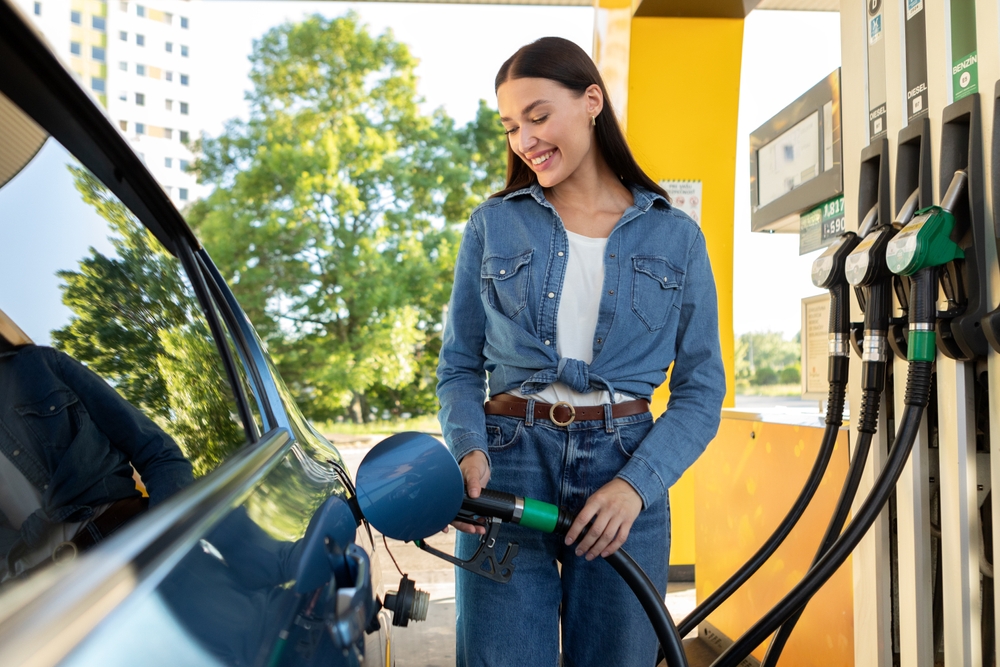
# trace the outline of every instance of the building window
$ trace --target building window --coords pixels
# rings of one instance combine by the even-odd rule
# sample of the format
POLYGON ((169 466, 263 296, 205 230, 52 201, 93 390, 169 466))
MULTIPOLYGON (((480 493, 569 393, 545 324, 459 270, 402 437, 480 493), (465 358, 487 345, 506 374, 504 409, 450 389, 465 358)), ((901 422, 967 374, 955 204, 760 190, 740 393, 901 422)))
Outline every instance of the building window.
POLYGON ((119 100, 127 102, 128 98, 127 92, 122 90, 119 94, 119 100))
POLYGON ((180 113, 183 115, 188 115, 189 109, 188 103, 186 102, 180 102, 180 113))
POLYGON ((136 44, 139 46, 144 46, 145 44, 145 36, 137 33, 136 38, 136 44))
POLYGON ((168 41, 169 42, 165 42, 165 51, 169 53, 173 51, 173 43, 168 41))
POLYGON ((122 71, 128 71, 128 65, 126 61, 120 61, 119 64, 119 69, 122 71))
POLYGON ((98 77, 91 77, 91 88, 94 92, 101 93, 105 93, 106 88, 105 83, 105 79, 98 77))
POLYGON ((171 71, 166 71, 165 74, 165 80, 169 82, 173 81, 173 72, 171 71))
POLYGON ((145 133, 145 127, 144 123, 140 123, 138 122, 135 124, 136 128, 136 134, 140 135, 144 135, 145 133))
POLYGON ((185 45, 181 45, 181 56, 184 57, 188 57, 189 55, 189 51, 188 46, 185 45))
POLYGON ((136 74, 140 76, 145 76, 146 74, 146 66, 142 64, 136 64, 136 74))
POLYGON ((106 30, 106 22, 105 18, 97 16, 92 16, 92 28, 95 30, 102 31, 102 32, 106 30))
POLYGON ((128 32, 126 31, 120 31, 119 33, 119 37, 120 41, 127 41, 128 39, 128 32))
POLYGON ((189 141, 189 131, 185 131, 181 130, 183 131, 179 131, 179 139, 181 143, 188 143, 189 141))
POLYGON ((172 139, 172 129, 170 128, 164 128, 163 130, 165 140, 166 139, 172 139))
POLYGON ((81 12, 77 11, 71 11, 71 23, 75 25, 81 25, 82 21, 81 12))
POLYGON ((42 12, 41 10, 42 8, 41 2, 34 2, 33 6, 34 8, 34 14, 40 16, 42 12))
POLYGON ((166 24, 171 25, 173 16, 172 13, 166 12, 164 12, 163 19, 163 20, 166 24))
POLYGON ((164 160, 164 166, 167 168, 172 168, 172 158, 167 156, 164 160))
POLYGON ((165 109, 168 111, 172 111, 173 100, 167 99, 165 101, 165 109))
POLYGON ((70 51, 72 55, 79 56, 81 55, 81 44, 78 42, 71 42, 70 47, 70 51))
POLYGON ((188 199, 188 189, 184 188, 178 188, 179 195, 179 199, 183 201, 187 201, 188 199))
POLYGON ((119 123, 120 128, 123 132, 127 132, 128 128, 128 121, 124 120, 120 120, 119 123))
POLYGON ((181 28, 186 30, 189 26, 188 18, 181 16, 180 19, 181 28))
POLYGON ((140 17, 145 17, 146 15, 146 10, 145 6, 141 5, 136 5, 136 15, 140 17))
POLYGON ((91 51, 91 56, 94 61, 104 62, 106 57, 105 50, 104 48, 96 46, 92 46, 91 51))
POLYGON ((189 78, 187 74, 181 74, 180 77, 180 81, 181 85, 185 86, 189 85, 189 78))
POLYGON ((135 93, 135 102, 137 106, 145 106, 145 97, 143 93, 135 93))
POLYGON ((119 5, 120 11, 128 13, 128 4, 127 0, 120 0, 119 5))
POLYGON ((179 166, 180 170, 184 171, 188 171, 189 164, 188 160, 183 159, 179 159, 179 166))

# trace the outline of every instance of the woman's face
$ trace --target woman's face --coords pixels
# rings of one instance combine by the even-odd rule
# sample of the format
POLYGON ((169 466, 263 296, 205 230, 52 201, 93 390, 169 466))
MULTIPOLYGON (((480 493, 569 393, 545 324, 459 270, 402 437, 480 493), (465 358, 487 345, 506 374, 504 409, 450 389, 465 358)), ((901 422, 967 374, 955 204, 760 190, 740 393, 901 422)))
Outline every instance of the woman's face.
POLYGON ((593 84, 580 96, 555 81, 540 78, 511 79, 500 85, 497 91, 499 112, 511 148, 535 173, 541 187, 554 187, 574 174, 596 148, 593 137, 591 117, 599 114, 603 106, 603 98, 599 86, 593 84))

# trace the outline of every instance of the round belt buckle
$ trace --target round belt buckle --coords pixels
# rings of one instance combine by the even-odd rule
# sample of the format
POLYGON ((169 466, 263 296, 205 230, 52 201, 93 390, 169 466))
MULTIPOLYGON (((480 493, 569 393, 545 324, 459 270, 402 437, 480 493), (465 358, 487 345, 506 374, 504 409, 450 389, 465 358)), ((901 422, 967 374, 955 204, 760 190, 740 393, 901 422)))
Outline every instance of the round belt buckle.
POLYGON ((75 559, 78 553, 78 547, 73 541, 64 541, 55 547, 52 554, 52 560, 57 563, 69 561, 75 559))
POLYGON ((555 424, 561 427, 567 427, 575 421, 575 409, 572 405, 565 401, 560 401, 550 406, 549 415, 550 420, 555 424), (564 406, 568 408, 570 412, 570 416, 568 420, 564 422, 559 421, 555 416, 555 409, 560 406, 564 406))

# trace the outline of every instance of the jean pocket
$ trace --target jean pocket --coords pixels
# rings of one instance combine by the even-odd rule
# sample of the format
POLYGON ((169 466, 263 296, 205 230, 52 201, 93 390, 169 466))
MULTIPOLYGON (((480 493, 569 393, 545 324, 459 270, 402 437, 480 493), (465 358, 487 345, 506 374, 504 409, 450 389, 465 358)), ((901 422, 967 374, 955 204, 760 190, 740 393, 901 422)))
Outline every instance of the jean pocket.
POLYGON ((520 440, 523 429, 524 422, 518 419, 505 418, 504 421, 514 422, 510 425, 504 424, 503 426, 494 424, 486 424, 488 450, 492 453, 505 450, 513 446, 520 440))
POLYGON ((684 273, 675 268, 663 257, 647 256, 634 256, 633 263, 632 310, 651 332, 661 329, 666 323, 671 308, 676 306, 677 295, 683 284, 684 273))
POLYGON ((529 251, 510 257, 491 256, 483 259, 481 275, 488 305, 510 318, 514 318, 526 307, 530 276, 530 262, 534 250, 529 251))
POLYGON ((14 407, 16 411, 30 431, 37 445, 45 449, 65 449, 72 443, 79 430, 81 423, 77 396, 67 389, 56 389, 42 400, 14 407))
POLYGON ((615 440, 620 453, 627 459, 631 459, 634 454, 652 428, 652 419, 650 417, 641 421, 624 424, 615 427, 615 440))

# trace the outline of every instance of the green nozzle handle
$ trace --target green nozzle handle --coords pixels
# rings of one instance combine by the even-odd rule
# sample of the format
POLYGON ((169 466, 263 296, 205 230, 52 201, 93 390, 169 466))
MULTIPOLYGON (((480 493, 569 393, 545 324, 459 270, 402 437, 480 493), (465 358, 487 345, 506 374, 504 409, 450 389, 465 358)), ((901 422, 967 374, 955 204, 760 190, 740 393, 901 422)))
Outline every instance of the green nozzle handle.
POLYGON ((532 499, 519 497, 509 493, 483 488, 478 498, 465 497, 461 509, 479 516, 491 517, 548 533, 566 533, 571 525, 574 517, 555 505, 532 499))

